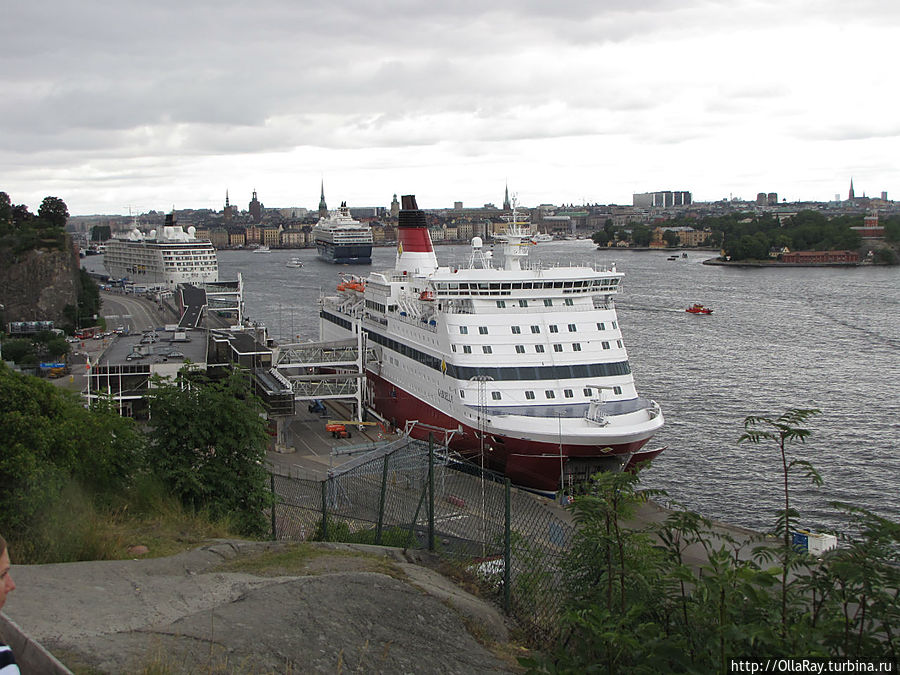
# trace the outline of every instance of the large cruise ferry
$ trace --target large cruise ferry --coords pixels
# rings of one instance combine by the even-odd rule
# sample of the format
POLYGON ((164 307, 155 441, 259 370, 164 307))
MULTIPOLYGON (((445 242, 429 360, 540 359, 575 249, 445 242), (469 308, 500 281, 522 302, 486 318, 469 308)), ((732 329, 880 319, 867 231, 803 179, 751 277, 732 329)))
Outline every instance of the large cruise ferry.
POLYGON ((180 283, 204 283, 218 281, 218 265, 216 252, 210 241, 195 238, 195 227, 189 227, 187 231, 177 225, 173 215, 169 214, 161 231, 151 230, 147 236, 136 227, 120 237, 107 241, 104 256, 104 265, 110 276, 116 279, 126 279, 137 284, 156 285, 171 289, 180 283))
POLYGON ((504 260, 498 267, 478 236, 474 238, 468 267, 439 267, 422 212, 412 196, 405 196, 400 214, 398 251, 394 269, 342 284, 340 293, 321 298, 320 333, 322 340, 347 339, 362 330, 361 338, 378 357, 366 367, 365 404, 396 426, 409 428, 411 436, 426 439, 431 432, 454 449, 506 474, 515 483, 550 492, 585 479, 599 470, 622 470, 654 457, 663 449, 645 450, 644 445, 665 422, 658 404, 637 394, 614 304, 623 274, 615 269, 584 266, 548 266, 526 259, 532 242, 529 228, 514 218, 501 237, 504 260))
POLYGON ((343 264, 370 264, 373 241, 372 231, 370 227, 352 218, 348 205, 344 201, 338 209, 330 213, 328 217, 322 217, 313 229, 313 234, 319 257, 328 262, 343 264))

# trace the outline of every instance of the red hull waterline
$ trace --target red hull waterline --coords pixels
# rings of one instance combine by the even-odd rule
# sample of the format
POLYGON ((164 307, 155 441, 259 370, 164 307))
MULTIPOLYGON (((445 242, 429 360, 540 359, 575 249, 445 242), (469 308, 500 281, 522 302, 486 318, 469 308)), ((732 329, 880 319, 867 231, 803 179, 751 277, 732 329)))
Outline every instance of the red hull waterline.
MULTIPOLYGON (((639 464, 651 460, 665 449, 640 450, 649 439, 607 447, 544 443, 506 436, 500 437, 488 433, 484 439, 485 466, 508 476, 512 483, 541 491, 554 492, 560 489, 561 479, 564 487, 569 483, 585 480, 598 471, 607 470, 620 471, 637 469, 639 464)), ((405 422, 414 420, 425 426, 415 425, 410 432, 411 437, 426 441, 433 427, 457 431, 450 440, 449 447, 463 455, 477 460, 483 443, 478 430, 438 410, 372 372, 367 372, 367 378, 371 396, 370 401, 377 412, 396 427, 402 427, 405 422)), ((435 437, 436 441, 443 443, 443 439, 435 437)))

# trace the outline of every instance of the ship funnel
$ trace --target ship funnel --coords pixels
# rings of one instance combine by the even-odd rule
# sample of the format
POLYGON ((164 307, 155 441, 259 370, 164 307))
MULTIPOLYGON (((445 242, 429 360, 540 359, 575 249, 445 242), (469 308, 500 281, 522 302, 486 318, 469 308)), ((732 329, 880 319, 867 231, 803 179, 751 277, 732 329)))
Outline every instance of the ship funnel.
POLYGON ((399 274, 416 275, 428 275, 435 271, 438 266, 427 225, 425 213, 418 208, 414 195, 403 195, 402 200, 402 208, 399 213, 398 239, 399 239, 395 269, 399 274))

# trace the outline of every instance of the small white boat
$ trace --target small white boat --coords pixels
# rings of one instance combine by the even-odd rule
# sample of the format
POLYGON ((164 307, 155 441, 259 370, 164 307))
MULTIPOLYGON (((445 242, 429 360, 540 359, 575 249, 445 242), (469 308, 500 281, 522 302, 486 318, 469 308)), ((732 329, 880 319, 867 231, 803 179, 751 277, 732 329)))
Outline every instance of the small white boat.
POLYGON ((265 245, 262 245, 252 251, 255 253, 266 254, 271 253, 271 251, 269 247, 265 245))
POLYGON ((302 268, 303 263, 299 257, 293 257, 286 263, 286 267, 291 268, 302 268))

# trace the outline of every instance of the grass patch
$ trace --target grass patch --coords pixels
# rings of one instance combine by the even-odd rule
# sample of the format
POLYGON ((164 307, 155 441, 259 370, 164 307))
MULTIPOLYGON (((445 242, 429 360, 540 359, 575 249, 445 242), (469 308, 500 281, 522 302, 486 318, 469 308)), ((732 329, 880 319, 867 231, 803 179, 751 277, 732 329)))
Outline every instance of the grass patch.
POLYGON ((101 501, 92 498, 75 484, 69 484, 60 495, 41 512, 37 525, 26 540, 10 540, 9 545, 15 564, 37 564, 101 560, 121 560, 135 557, 129 548, 136 545, 148 546, 146 557, 163 557, 189 550, 211 539, 220 538, 242 538, 228 520, 214 520, 204 513, 198 513, 186 508, 159 485, 145 481, 113 499, 101 501))
POLYGON ((387 558, 362 552, 337 550, 312 543, 289 544, 277 550, 268 550, 253 554, 245 554, 216 566, 215 572, 239 572, 263 576, 295 576, 328 573, 329 562, 333 562, 333 570, 344 571, 349 569, 377 572, 399 579, 405 579, 405 575, 387 558), (342 565, 340 561, 351 563, 342 565))

